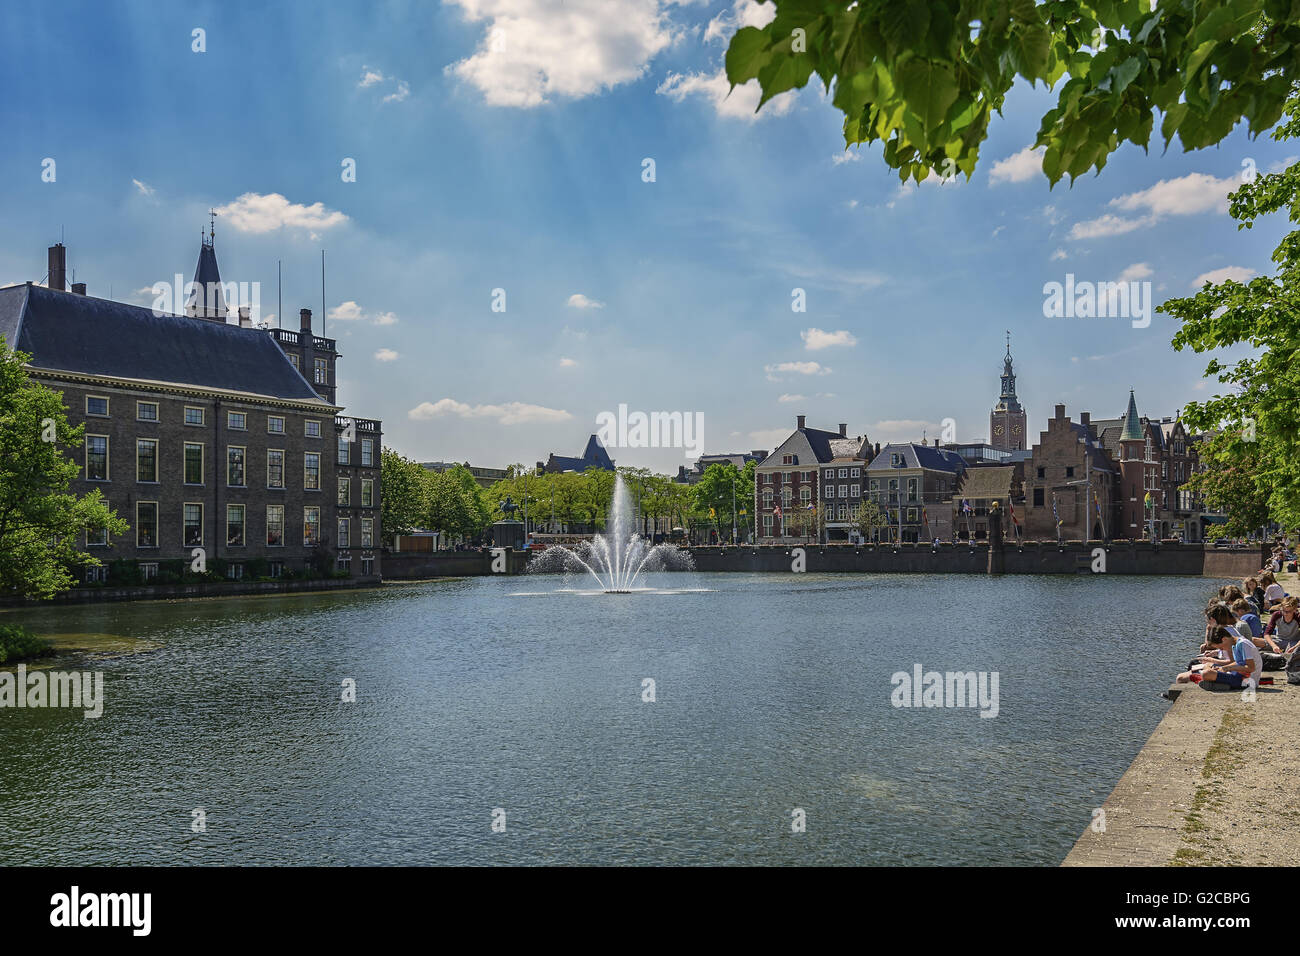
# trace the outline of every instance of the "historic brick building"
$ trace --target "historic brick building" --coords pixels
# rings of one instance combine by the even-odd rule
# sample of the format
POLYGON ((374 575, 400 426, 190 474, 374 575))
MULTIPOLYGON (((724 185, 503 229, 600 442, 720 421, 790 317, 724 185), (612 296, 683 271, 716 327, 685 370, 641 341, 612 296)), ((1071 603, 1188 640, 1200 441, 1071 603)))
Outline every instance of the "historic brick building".
MULTIPOLYGON (((86 549, 104 561, 135 560, 145 580, 157 576, 161 562, 191 561, 200 554, 209 568, 239 579, 249 570, 275 577, 287 570, 341 570, 362 578, 380 576, 381 426, 378 421, 340 417, 341 407, 334 403, 336 349, 333 341, 313 336, 309 310, 302 310, 300 331, 254 328, 246 309, 240 309, 238 324, 230 323, 221 293, 191 300, 184 317, 85 295, 84 285, 64 292, 64 249, 61 244, 50 249, 49 287, 29 283, 0 289, 0 337, 29 356, 31 378, 62 393, 71 424, 85 424, 85 445, 73 452, 83 470, 71 489, 80 495, 96 488, 130 527, 125 536, 87 535, 86 549), (311 383, 299 370, 319 376, 311 383)), ((211 236, 202 245, 195 283, 202 289, 221 288, 211 236)), ((102 578, 107 568, 86 569, 91 579, 102 578)))
MULTIPOLYGON (((805 415, 797 415, 796 430, 756 467, 754 512, 756 516, 756 540, 760 543, 771 543, 782 538, 819 537, 818 507, 823 499, 820 483, 822 468, 838 456, 831 442, 847 439, 847 424, 840 424, 837 432, 808 428, 805 415)), ((865 447, 866 439, 862 438, 858 445, 865 447)))
POLYGON ((1059 519, 1061 540, 1079 540, 1128 537, 1117 528, 1120 522, 1118 499, 1119 469, 1091 428, 1090 413, 1084 412, 1077 423, 1067 418, 1064 404, 1058 404, 1045 432, 1040 433, 1039 442, 1034 445, 1024 468, 1024 516, 1025 536, 1030 539, 1051 540, 1056 538, 1059 519))

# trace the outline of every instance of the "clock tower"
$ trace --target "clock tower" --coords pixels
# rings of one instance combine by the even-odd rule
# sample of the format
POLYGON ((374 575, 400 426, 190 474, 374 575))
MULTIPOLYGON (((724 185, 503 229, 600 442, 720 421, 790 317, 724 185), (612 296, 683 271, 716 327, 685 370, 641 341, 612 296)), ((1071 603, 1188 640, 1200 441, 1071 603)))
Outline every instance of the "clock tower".
POLYGON ((1010 332, 1007 336, 1007 348, 1001 380, 1001 392, 997 403, 990 414, 990 444, 998 450, 1024 450, 1027 446, 1026 428, 1027 422, 1026 414, 1016 395, 1013 361, 1010 349, 1010 332))

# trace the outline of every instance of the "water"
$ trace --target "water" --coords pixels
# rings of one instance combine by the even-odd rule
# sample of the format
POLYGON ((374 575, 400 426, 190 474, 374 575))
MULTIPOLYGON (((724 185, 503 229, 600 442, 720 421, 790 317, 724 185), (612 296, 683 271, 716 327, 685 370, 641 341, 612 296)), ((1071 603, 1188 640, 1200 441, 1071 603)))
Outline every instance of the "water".
POLYGON ((65 710, 0 710, 0 864, 437 864, 441 863, 1058 864, 1168 707, 1158 696, 1200 642, 1203 604, 1217 581, 1185 578, 652 574, 660 593, 611 594, 550 590, 558 578, 491 577, 337 594, 108 605, 4 613, 68 645, 96 650, 58 663, 104 670, 107 704, 99 721, 65 710), (938 670, 998 670, 1001 714, 982 720, 976 710, 899 710, 890 705, 890 675, 918 663, 938 670), (342 680, 356 679, 358 702, 340 702, 342 680), (207 811, 207 833, 191 832, 193 809, 207 811), (506 833, 491 832, 493 808, 506 810, 506 833), (807 832, 790 832, 795 807, 806 812, 807 832), (655 679, 657 702, 642 702, 643 678, 655 679))
POLYGON ((531 561, 528 572, 548 574, 561 573, 595 581, 598 591, 609 593, 627 593, 637 590, 653 590, 642 585, 642 575, 660 571, 683 571, 693 569, 693 561, 689 554, 670 544, 653 545, 634 530, 634 516, 629 494, 621 474, 616 474, 605 532, 594 536, 574 549, 561 546, 551 547, 531 561))

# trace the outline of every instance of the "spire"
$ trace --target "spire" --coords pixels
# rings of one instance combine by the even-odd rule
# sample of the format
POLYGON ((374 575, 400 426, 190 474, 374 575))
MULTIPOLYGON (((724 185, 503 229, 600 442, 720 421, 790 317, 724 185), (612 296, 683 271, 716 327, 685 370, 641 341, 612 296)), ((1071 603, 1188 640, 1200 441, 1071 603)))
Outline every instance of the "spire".
POLYGON ((1133 391, 1131 388, 1128 407, 1124 416, 1120 441, 1139 440, 1144 440, 1144 435, 1142 429, 1133 391))
POLYGON ((1016 393, 1013 360, 1010 347, 1010 332, 1007 330, 1007 344, 1003 370, 1001 376, 1001 390, 999 400, 993 411, 997 412, 1020 412, 1022 409, 1016 393))
POLYGON ((208 236, 201 239, 201 247, 190 294, 186 306, 186 316, 225 322, 228 311, 222 290, 222 285, 214 248, 215 226, 215 211, 210 211, 211 223, 208 236))

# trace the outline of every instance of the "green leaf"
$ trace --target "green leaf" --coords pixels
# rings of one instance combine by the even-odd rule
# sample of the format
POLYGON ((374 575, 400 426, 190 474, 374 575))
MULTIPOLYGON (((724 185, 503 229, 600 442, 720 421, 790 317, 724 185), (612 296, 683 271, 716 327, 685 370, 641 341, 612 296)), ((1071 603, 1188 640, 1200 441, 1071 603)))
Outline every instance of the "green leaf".
POLYGON ((767 64, 770 57, 769 48, 769 37, 765 31, 752 27, 743 27, 732 39, 725 57, 725 67, 728 80, 734 86, 741 85, 757 77, 760 69, 767 64))
MULTIPOLYGON (((898 74, 899 85, 908 103, 909 111, 917 117, 927 130, 933 130, 943 123, 950 108, 960 94, 951 70, 945 66, 922 60, 912 60, 903 65, 898 74)), ((923 133, 920 138, 912 137, 918 145, 927 142, 923 133)))

